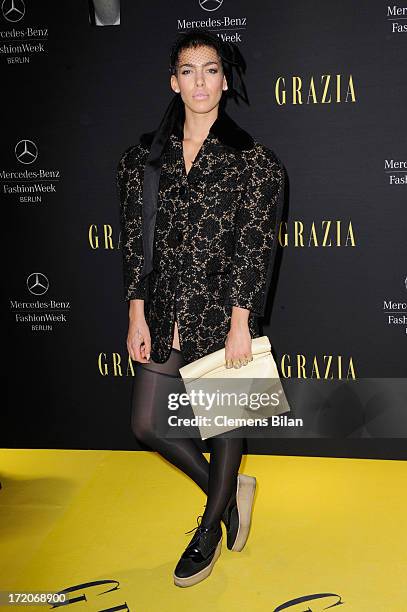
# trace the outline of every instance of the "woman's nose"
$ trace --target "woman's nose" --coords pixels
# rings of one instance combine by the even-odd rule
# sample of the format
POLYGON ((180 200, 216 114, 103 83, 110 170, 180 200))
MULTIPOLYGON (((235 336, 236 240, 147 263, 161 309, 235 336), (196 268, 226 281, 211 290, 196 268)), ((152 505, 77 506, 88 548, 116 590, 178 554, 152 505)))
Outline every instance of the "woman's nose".
POLYGON ((203 85, 204 83, 204 78, 202 73, 197 72, 196 77, 196 84, 199 85, 203 85))

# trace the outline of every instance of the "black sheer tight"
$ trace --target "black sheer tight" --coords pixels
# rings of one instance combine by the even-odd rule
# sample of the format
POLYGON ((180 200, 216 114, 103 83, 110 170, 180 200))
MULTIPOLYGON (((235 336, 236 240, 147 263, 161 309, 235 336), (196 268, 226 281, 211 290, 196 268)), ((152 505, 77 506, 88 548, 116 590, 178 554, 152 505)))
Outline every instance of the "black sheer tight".
POLYGON ((168 417, 172 412, 168 410, 168 393, 185 393, 185 388, 178 370, 186 364, 179 350, 172 348, 169 359, 163 364, 156 363, 151 358, 149 364, 134 362, 135 372, 132 400, 132 411, 131 422, 132 430, 138 441, 148 446, 189 476, 207 495, 206 507, 202 517, 201 525, 208 526, 219 523, 225 508, 234 504, 238 473, 243 450, 243 440, 239 438, 214 437, 207 440, 210 452, 210 464, 207 460, 193 438, 175 438, 164 435, 169 431, 168 417))

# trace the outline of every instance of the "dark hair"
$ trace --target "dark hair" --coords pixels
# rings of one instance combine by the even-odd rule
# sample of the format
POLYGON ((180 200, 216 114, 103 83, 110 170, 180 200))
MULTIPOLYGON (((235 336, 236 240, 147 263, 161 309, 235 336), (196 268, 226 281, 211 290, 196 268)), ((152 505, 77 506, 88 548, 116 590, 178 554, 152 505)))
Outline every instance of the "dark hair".
POLYGON ((176 73, 180 52, 185 49, 195 48, 201 46, 207 46, 213 48, 217 53, 221 61, 223 71, 226 77, 228 88, 224 93, 226 96, 233 97, 238 103, 238 96, 248 102, 247 94, 241 74, 245 72, 246 68, 246 64, 244 59, 238 48, 235 44, 229 42, 225 42, 217 35, 206 29, 197 28, 193 28, 177 36, 171 47, 170 54, 170 64, 169 68, 171 75, 176 73), (240 76, 240 91, 236 89, 233 80, 233 65, 240 76))

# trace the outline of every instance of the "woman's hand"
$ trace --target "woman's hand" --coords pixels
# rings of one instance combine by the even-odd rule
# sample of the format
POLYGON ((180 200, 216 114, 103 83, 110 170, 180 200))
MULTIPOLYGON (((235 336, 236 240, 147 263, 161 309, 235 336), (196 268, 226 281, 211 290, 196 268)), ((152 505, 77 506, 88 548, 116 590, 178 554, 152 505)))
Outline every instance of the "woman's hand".
POLYGON ((225 351, 226 367, 229 368, 233 367, 238 368, 246 364, 253 359, 252 354, 252 341, 246 317, 232 317, 231 326, 225 342, 225 351))
POLYGON ((129 324, 127 340, 127 348, 131 359, 143 363, 148 363, 150 358, 151 344, 151 339, 149 329, 144 316, 144 300, 131 300, 129 312, 129 324))

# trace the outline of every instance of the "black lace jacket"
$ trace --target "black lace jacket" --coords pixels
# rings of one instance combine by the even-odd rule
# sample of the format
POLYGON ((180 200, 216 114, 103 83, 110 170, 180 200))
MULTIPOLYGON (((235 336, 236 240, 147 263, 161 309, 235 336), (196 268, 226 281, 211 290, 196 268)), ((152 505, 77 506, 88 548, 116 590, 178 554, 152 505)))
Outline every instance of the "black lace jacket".
POLYGON ((140 274, 143 262, 142 231, 142 190, 143 172, 153 133, 143 135, 139 144, 131 146, 123 154, 118 165, 117 184, 120 203, 121 237, 123 256, 125 299, 145 299, 144 310, 151 337, 151 359, 162 364, 168 359, 171 350, 176 316, 182 354, 187 363, 224 347, 229 328, 233 305, 249 309, 249 327, 252 338, 259 336, 258 318, 263 315, 271 278, 282 206, 284 183, 284 168, 275 154, 244 131, 224 111, 214 122, 187 176, 182 152, 182 134, 175 128, 166 149, 161 172, 153 252, 153 271, 140 282, 140 274))

